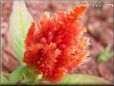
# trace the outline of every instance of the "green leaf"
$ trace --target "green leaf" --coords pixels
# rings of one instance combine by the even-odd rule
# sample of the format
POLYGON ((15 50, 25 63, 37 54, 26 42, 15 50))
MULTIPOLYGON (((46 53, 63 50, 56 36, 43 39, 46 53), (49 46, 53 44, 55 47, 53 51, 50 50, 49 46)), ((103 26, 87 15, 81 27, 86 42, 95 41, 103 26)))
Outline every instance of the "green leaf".
POLYGON ((13 1, 13 10, 10 17, 10 21, 9 30, 12 43, 13 48, 19 60, 21 65, 23 64, 22 61, 22 59, 25 48, 24 40, 25 40, 28 30, 31 25, 33 21, 33 19, 31 15, 29 13, 25 5, 25 2, 23 1, 13 1))
POLYGON ((32 70, 27 67, 25 67, 23 72, 25 73, 23 74, 27 74, 27 78, 25 75, 24 79, 19 83, 21 83, 24 84, 22 83, 26 84, 30 84, 34 82, 35 80, 34 74, 36 74, 32 71, 30 71, 32 70))
MULTIPOLYGON (((8 83, 13 84, 19 83, 22 84, 24 83, 25 84, 30 84, 34 82, 35 82, 35 78, 34 75, 35 77, 35 72, 28 68, 29 67, 24 66, 20 66, 20 67, 15 70, 15 71, 10 74, 10 82, 8 83)), ((40 74, 39 78, 43 77, 41 75, 40 74)))
POLYGON ((43 74, 42 73, 38 75, 36 79, 38 80, 42 79, 43 74))
POLYGON ((43 76, 42 72, 41 74, 38 75, 34 82, 34 84, 42 84, 42 80, 41 80, 43 76))
POLYGON ((75 74, 71 74, 66 76, 58 83, 56 84, 109 84, 109 82, 102 79, 98 77, 89 75, 75 74))
POLYGON ((113 54, 113 52, 110 52, 111 48, 111 46, 109 45, 105 47, 103 52, 97 57, 97 61, 99 62, 103 62, 110 58, 113 54))
POLYGON ((8 80, 1 72, 1 84, 8 84, 8 80))
POLYGON ((24 76, 25 72, 24 74, 25 67, 21 66, 22 67, 17 68, 15 71, 10 74, 10 84, 15 84, 21 80, 24 76))
POLYGON ((26 77, 28 78, 24 78, 21 82, 23 84, 30 84, 34 82, 34 78, 32 77, 26 77))

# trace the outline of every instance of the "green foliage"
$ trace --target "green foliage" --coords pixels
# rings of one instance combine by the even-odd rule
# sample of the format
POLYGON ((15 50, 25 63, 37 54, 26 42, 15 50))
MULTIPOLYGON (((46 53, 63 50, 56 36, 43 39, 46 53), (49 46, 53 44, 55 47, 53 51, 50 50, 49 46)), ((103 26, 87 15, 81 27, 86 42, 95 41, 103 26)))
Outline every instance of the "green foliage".
POLYGON ((21 66, 22 67, 17 68, 15 71, 10 74, 9 81, 10 84, 15 84, 21 80, 22 80, 22 79, 24 76, 25 67, 21 66))
POLYGON ((105 47, 103 52, 99 55, 98 54, 97 61, 99 62, 103 62, 110 58, 113 54, 114 52, 110 52, 111 48, 112 47, 108 45, 108 46, 105 47))
POLYGON ((71 74, 66 76, 57 84, 109 84, 109 82, 102 79, 98 77, 89 75, 77 74, 71 74))
POLYGON ((28 78, 24 78, 21 82, 23 84, 32 84, 34 82, 34 78, 30 77, 26 77, 28 78))
POLYGON ((21 83, 28 84, 33 83, 35 80, 34 74, 35 74, 32 70, 27 67, 26 68, 24 71, 24 73, 28 76, 25 76, 23 80, 22 79, 21 83))
POLYGON ((38 75, 36 79, 38 80, 42 79, 43 74, 42 73, 38 75))
POLYGON ((24 66, 19 66, 21 67, 18 67, 15 71, 10 74, 9 79, 7 82, 7 83, 14 84, 32 84, 37 82, 38 84, 41 78, 42 78, 42 74, 40 74, 36 77, 38 78, 35 78, 35 71, 34 71, 29 68, 24 66))
POLYGON ((13 1, 13 8, 12 8, 13 10, 11 14, 10 19, 9 30, 12 44, 14 51, 15 51, 18 58, 20 62, 21 65, 22 63, 22 59, 25 48, 24 42, 29 28, 31 25, 33 21, 33 19, 31 15, 29 13, 25 5, 24 1, 13 1))
POLYGON ((3 75, 5 74, 1 73, 1 84, 8 84, 8 79, 3 75))

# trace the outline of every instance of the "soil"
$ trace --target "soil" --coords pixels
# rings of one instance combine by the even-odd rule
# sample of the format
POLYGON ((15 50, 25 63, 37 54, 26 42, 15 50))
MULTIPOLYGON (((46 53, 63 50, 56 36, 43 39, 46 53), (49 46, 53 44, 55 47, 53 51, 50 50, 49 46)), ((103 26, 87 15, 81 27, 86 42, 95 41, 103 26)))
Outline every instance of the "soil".
MULTIPOLYGON (((106 61, 102 63, 100 63, 96 61, 96 57, 101 53, 106 45, 111 45, 113 50, 114 47, 113 42, 113 30, 114 32, 113 23, 114 25, 113 16, 113 7, 109 6, 107 7, 89 7, 87 13, 86 11, 86 15, 82 16, 81 20, 80 20, 82 23, 87 29, 87 34, 84 34, 90 38, 90 44, 92 44, 88 47, 90 51, 90 54, 87 59, 75 69, 73 73, 89 74, 101 77, 111 82, 114 82, 114 67, 113 69, 114 61, 114 56, 106 61)), ((12 9, 12 1, 9 1, 5 0, 7 1, 2 1, 1 5, 2 5, 1 31, 2 38, 1 36, 2 44, 2 71, 5 72, 11 72, 17 68, 19 66, 18 61, 16 58, 16 56, 12 48, 11 42, 10 40, 8 28, 9 24, 9 19, 12 9)), ((32 0, 34 1, 27 1, 26 4, 29 11, 35 20, 37 22, 44 11, 48 11, 52 13, 54 13, 60 11, 65 11, 70 9, 75 6, 76 3, 77 2, 72 0, 71 2, 66 0, 62 1, 54 1, 56 0, 48 1, 39 1, 41 0, 36 1, 32 0)), ((111 0, 108 1, 111 1, 106 3, 112 3, 111 0)))

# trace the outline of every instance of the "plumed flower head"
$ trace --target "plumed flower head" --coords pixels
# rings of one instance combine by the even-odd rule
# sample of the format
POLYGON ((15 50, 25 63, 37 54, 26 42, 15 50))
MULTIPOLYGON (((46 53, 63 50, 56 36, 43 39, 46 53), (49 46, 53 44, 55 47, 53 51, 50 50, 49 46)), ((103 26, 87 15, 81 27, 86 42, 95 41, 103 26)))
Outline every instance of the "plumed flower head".
POLYGON ((29 67, 33 68, 33 70, 37 70, 36 73, 37 75, 39 72, 43 74, 43 79, 53 82, 57 82, 58 81, 66 74, 70 73, 77 65, 81 63, 84 58, 88 55, 88 50, 87 52, 86 48, 88 45, 88 40, 87 38, 83 36, 83 32, 87 31, 86 30, 85 28, 81 26, 78 20, 80 17, 85 11, 87 7, 83 5, 75 8, 70 12, 60 12, 51 16, 50 15, 48 12, 45 12, 42 16, 40 21, 37 25, 35 22, 33 22, 31 27, 30 28, 25 41, 26 49, 23 60, 25 64, 29 67))

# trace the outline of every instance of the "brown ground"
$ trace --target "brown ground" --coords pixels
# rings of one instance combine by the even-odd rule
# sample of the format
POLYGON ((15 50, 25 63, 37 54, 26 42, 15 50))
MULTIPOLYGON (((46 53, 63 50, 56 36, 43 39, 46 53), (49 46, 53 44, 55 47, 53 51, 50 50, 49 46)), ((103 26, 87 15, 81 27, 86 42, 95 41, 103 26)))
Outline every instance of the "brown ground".
MULTIPOLYGON (((102 63, 98 63, 96 60, 96 56, 101 53, 105 46, 108 44, 112 45, 112 49, 114 47, 113 44, 113 24, 113 8, 109 6, 110 7, 100 7, 102 8, 93 7, 89 8, 85 15, 83 16, 81 20, 84 25, 88 29, 87 36, 91 38, 90 39, 91 44, 89 47, 90 51, 90 55, 83 64, 79 65, 74 72, 85 74, 89 74, 101 77, 112 82, 114 82, 114 71, 113 66, 114 58, 111 58, 107 60, 108 61, 102 63)), ((2 37, 2 67, 4 72, 11 72, 17 68, 19 66, 17 61, 16 56, 12 49, 9 35, 8 34, 8 26, 9 18, 12 8, 11 9, 12 3, 11 1, 3 1, 2 4, 2 14, 1 25, 2 31, 1 29, 2 37)), ((63 2, 51 1, 52 2, 46 1, 47 2, 41 1, 33 1, 27 2, 27 6, 30 12, 36 21, 40 20, 39 19, 39 17, 44 11, 48 11, 53 13, 56 12, 64 10, 67 10, 75 5, 75 3, 73 2, 65 2, 65 0, 63 2)), ((110 1, 112 0, 108 0, 110 1)))

